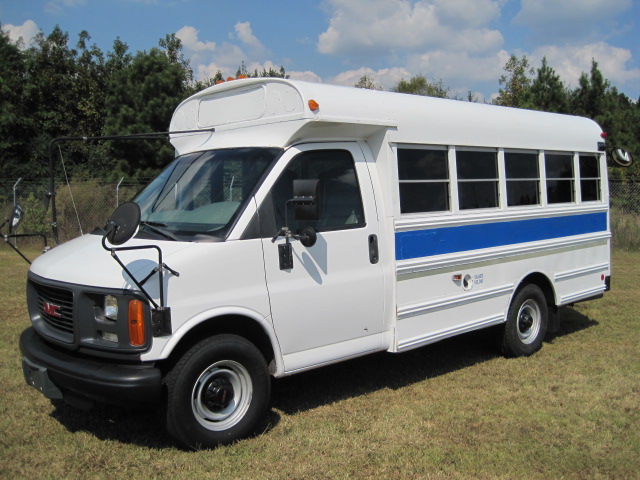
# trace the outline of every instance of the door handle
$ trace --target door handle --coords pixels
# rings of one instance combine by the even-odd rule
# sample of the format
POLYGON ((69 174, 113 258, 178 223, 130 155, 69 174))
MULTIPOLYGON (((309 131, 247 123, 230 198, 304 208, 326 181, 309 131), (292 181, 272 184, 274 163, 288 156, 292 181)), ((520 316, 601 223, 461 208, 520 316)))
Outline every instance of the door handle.
POLYGON ((369 256, 371 264, 377 264, 379 260, 379 255, 378 242, 377 235, 371 234, 368 238, 369 252, 369 256))

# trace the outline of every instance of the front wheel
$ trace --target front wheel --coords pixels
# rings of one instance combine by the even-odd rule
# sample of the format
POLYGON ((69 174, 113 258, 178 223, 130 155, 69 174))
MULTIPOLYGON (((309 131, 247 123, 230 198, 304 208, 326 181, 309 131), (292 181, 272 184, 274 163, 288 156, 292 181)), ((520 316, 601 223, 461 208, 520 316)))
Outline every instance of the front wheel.
POLYGON ((514 357, 531 355, 541 348, 547 330, 548 316, 546 299, 542 291, 537 285, 529 284, 517 292, 510 305, 502 339, 502 349, 505 355, 514 357))
POLYGON ((237 440, 253 433, 267 410, 270 393, 270 378, 264 357, 254 345, 242 337, 226 334, 208 338, 197 344, 185 354, 164 379, 167 390, 166 413, 167 430, 182 444, 191 449, 211 448, 237 440))

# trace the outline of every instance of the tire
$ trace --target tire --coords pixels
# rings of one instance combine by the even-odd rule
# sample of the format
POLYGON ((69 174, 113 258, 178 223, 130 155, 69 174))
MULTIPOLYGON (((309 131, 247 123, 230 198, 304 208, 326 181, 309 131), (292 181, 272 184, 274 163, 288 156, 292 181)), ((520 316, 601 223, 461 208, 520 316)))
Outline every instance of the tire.
POLYGON ((502 339, 502 350, 504 354, 511 357, 528 356, 541 349, 548 325, 548 314, 546 298, 541 290, 537 285, 529 284, 517 291, 510 305, 502 339))
POLYGON ((191 449, 213 448, 220 445, 228 444, 252 434, 264 416, 268 407, 271 387, 270 378, 265 360, 259 350, 249 341, 239 336, 226 334, 208 338, 195 345, 182 357, 165 378, 166 394, 166 424, 168 432, 182 445, 191 449))

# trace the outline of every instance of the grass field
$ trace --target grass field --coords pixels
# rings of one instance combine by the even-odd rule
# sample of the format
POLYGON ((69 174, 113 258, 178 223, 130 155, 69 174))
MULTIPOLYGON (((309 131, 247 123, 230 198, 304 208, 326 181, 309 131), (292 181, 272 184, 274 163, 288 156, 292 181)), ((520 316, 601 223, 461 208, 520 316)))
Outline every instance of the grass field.
POLYGON ((0 247, 0 387, 0 479, 110 479, 345 479, 482 478, 609 479, 640 478, 640 294, 640 252, 615 251, 612 289, 603 299, 563 309, 561 331, 549 338, 540 352, 530 358, 506 359, 500 356, 487 333, 470 334, 401 355, 379 354, 273 382, 273 406, 263 435, 212 451, 186 452, 177 448, 163 430, 160 415, 149 411, 101 406, 85 413, 63 405, 57 408, 23 381, 17 343, 20 332, 29 325, 23 296, 27 264, 5 246, 0 247))

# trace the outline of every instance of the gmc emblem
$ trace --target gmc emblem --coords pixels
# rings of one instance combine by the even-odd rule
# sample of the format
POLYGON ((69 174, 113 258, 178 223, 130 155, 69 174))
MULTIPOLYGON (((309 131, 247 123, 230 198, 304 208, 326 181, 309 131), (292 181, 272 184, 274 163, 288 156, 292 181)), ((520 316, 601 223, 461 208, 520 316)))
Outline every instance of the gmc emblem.
POLYGON ((47 302, 44 302, 43 307, 43 312, 48 315, 54 317, 61 318, 62 316, 60 312, 61 307, 58 305, 47 302))

